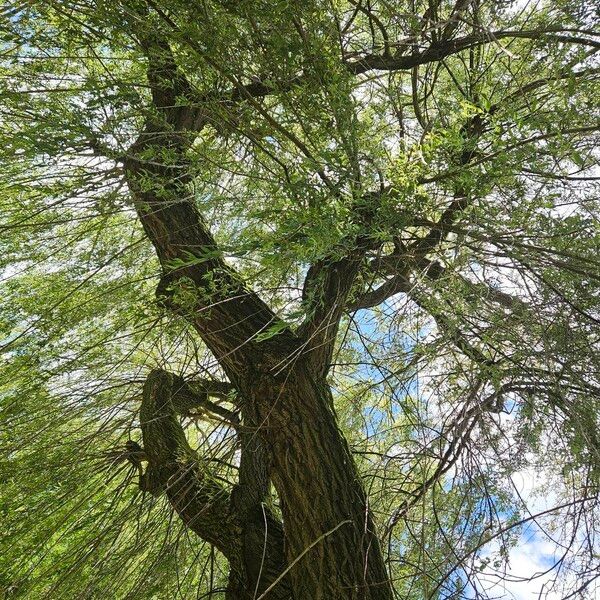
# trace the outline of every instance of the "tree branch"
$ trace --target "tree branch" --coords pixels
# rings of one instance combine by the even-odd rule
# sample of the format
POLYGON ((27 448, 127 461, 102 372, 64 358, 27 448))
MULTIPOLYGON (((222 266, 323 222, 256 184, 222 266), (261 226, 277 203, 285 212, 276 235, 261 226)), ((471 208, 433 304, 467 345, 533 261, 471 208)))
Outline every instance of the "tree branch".
POLYGON ((228 382, 205 379, 197 379, 187 382, 183 377, 172 375, 173 381, 172 400, 175 411, 183 416, 198 408, 216 414, 235 427, 239 426, 239 416, 237 412, 229 410, 210 400, 209 397, 216 397, 222 400, 231 399, 235 391, 234 386, 228 382))
POLYGON ((399 293, 403 293, 408 294, 413 286, 404 274, 398 274, 385 281, 382 285, 375 289, 364 293, 348 305, 346 309, 349 313, 357 310, 371 308, 377 306, 389 298, 399 293))
MULTIPOLYGON (((441 39, 420 52, 415 52, 416 40, 412 38, 392 43, 388 40, 383 54, 368 54, 357 60, 343 60, 346 69, 353 75, 359 75, 372 71, 401 71, 440 61, 462 51, 508 38, 540 39, 545 38, 563 42, 590 46, 596 48, 600 48, 600 42, 586 37, 562 35, 568 33, 581 33, 589 36, 598 35, 593 32, 557 28, 544 30, 480 32, 454 39, 448 39, 458 23, 458 18, 468 3, 458 0, 441 39), (394 46, 399 49, 392 56, 390 46, 394 46), (411 51, 404 55, 405 50, 411 51)), ((287 91, 301 84, 308 77, 301 73, 284 81, 253 81, 246 84, 236 81, 233 88, 225 92, 196 94, 188 83, 184 95, 191 101, 187 107, 179 107, 183 113, 179 120, 180 124, 188 130, 198 132, 211 118, 204 112, 207 104, 214 102, 226 106, 287 91)), ((170 17, 152 0, 147 0, 148 5, 152 7, 164 22, 168 24, 174 33, 183 35, 177 23, 170 17)), ((197 45, 187 38, 181 41, 198 50, 197 45)), ((158 40, 153 43, 164 47, 166 42, 158 40)), ((174 60, 169 70, 173 72, 174 60)), ((169 106, 176 106, 175 101, 169 106)), ((356 11, 361 7, 360 2, 356 11)))
POLYGON ((270 338, 259 344, 255 337, 280 321, 256 293, 249 289, 235 270, 225 263, 214 239, 197 210, 188 189, 190 177, 186 155, 194 136, 181 135, 190 119, 186 113, 172 112, 178 94, 189 92, 189 86, 175 64, 169 46, 154 37, 143 43, 147 49, 148 80, 153 90, 153 109, 149 113, 144 130, 130 149, 124 164, 126 178, 134 200, 135 207, 147 235, 155 248, 164 273, 156 293, 165 305, 183 315, 191 322, 215 356, 220 360, 232 382, 244 372, 257 372, 270 346, 286 344, 294 348, 296 340, 289 328, 281 327, 276 340, 270 338), (173 85, 163 84, 167 78, 173 85))
MULTIPOLYGON (((394 71, 411 69, 416 66, 440 61, 452 55, 471 48, 509 38, 516 38, 536 40, 543 39, 590 46, 596 48, 600 48, 600 41, 579 36, 561 35, 560 32, 568 32, 568 30, 558 28, 545 30, 504 31, 484 32, 470 35, 450 40, 443 40, 432 44, 425 50, 421 52, 403 55, 401 50, 393 56, 370 54, 353 62, 347 62, 346 67, 352 74, 359 75, 371 70, 394 71)), ((395 44, 398 48, 414 48, 415 42, 413 37, 395 44)), ((585 31, 587 35, 599 35, 596 33, 585 31)))
POLYGON ((177 417, 172 400, 173 376, 163 370, 154 370, 149 375, 144 385, 140 416, 144 449, 148 464, 141 486, 155 495, 165 491, 171 505, 190 529, 215 546, 233 563, 239 561, 240 551, 239 543, 240 532, 239 525, 229 509, 229 493, 208 473, 206 465, 200 464, 195 453, 190 447, 177 417))
POLYGON ((297 330, 298 335, 303 339, 306 353, 314 368, 324 374, 328 370, 340 321, 346 307, 346 302, 362 265, 366 252, 378 246, 380 242, 367 234, 377 209, 372 203, 377 201, 379 194, 370 194, 354 209, 353 218, 362 231, 340 244, 341 248, 333 248, 329 255, 313 264, 308 271, 304 284, 303 297, 308 314, 307 318, 297 330))
POLYGON ((191 530, 220 550, 230 562, 228 600, 248 599, 278 580, 278 585, 271 595, 275 599, 290 599, 289 583, 286 578, 280 579, 285 563, 282 525, 264 504, 268 486, 267 453, 259 451, 258 440, 243 438, 247 442, 242 448, 239 482, 231 495, 212 475, 190 447, 178 419, 174 401, 177 394, 187 396, 188 392, 182 392, 180 379, 163 370, 153 370, 144 384, 140 418, 144 447, 140 451, 149 464, 140 482, 143 489, 154 494, 165 493, 172 507, 191 530))

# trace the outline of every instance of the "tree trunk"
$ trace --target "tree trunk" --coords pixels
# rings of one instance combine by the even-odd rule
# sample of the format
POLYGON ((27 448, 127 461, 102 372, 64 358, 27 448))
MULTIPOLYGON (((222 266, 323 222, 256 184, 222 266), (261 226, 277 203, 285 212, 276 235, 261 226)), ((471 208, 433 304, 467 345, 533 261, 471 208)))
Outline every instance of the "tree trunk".
MULTIPOLYGON (((199 122, 199 115, 182 107, 180 100, 193 92, 179 71, 167 44, 150 34, 142 41, 149 60, 148 73, 155 111, 147 119, 146 127, 128 153, 124 169, 138 215, 164 270, 157 292, 163 303, 189 321, 214 355, 243 400, 243 420, 253 428, 262 444, 255 454, 256 458, 264 451, 267 459, 247 470, 242 459, 238 485, 234 488, 229 506, 235 517, 224 533, 239 532, 237 541, 224 543, 219 537, 219 521, 212 498, 222 498, 223 493, 207 489, 199 472, 187 487, 178 476, 190 473, 189 460, 178 464, 176 448, 170 457, 154 457, 158 472, 163 472, 172 506, 196 533, 221 549, 231 564, 230 597, 254 597, 257 577, 262 577, 257 589, 271 598, 286 597, 288 581, 294 600, 342 599, 387 600, 393 596, 360 478, 348 447, 336 423, 332 395, 326 380, 338 319, 352 281, 344 261, 330 264, 325 291, 335 306, 304 331, 292 332, 227 263, 200 215, 188 187, 191 178, 186 156, 199 122), (264 484, 271 477, 281 502, 283 527, 263 508, 264 484), (268 550, 268 575, 263 579, 265 542, 268 550), (276 325, 277 335, 260 336, 276 325), (283 544, 285 557, 275 556, 283 544)), ((172 424, 168 437, 177 438, 180 449, 187 446, 176 427, 171 408, 164 413, 163 404, 149 401, 150 411, 143 420, 149 428, 156 410, 172 424)))
MULTIPOLYGON (((336 423, 331 392, 325 380, 327 365, 316 368, 310 355, 302 352, 304 343, 288 329, 264 341, 257 341, 257 334, 278 320, 265 304, 241 283, 221 259, 212 256, 170 271, 159 287, 160 293, 168 295, 167 304, 191 322, 216 357, 255 417, 259 434, 269 450, 272 480, 281 501, 285 535, 285 557, 289 567, 294 599, 387 599, 392 597, 382 555, 369 512, 366 496, 349 449, 336 423), (185 285, 185 306, 178 300, 177 288, 185 285)), ((136 203, 146 230, 166 268, 173 259, 214 252, 214 243, 193 206, 188 201, 166 202, 144 192, 136 203)), ((169 180, 163 180, 162 195, 169 189, 169 180)), ((256 556, 262 555, 262 548, 256 548, 256 556)))
POLYGON ((336 423, 331 392, 326 382, 313 376, 302 358, 288 371, 277 378, 265 375, 252 382, 244 394, 252 398, 261 419, 261 434, 272 451, 272 478, 280 498, 284 520, 287 562, 291 567, 292 590, 296 599, 390 599, 392 595, 379 544, 370 515, 364 489, 347 444, 336 423))
MULTIPOLYGON (((284 574, 284 538, 281 524, 263 503, 268 487, 268 474, 265 470, 264 448, 259 438, 251 437, 243 448, 239 483, 231 493, 212 477, 208 468, 188 444, 176 410, 177 398, 181 383, 172 374, 159 370, 152 370, 144 386, 140 417, 144 446, 144 453, 148 466, 140 481, 141 489, 157 496, 164 492, 174 510, 186 525, 199 536, 216 547, 229 560, 230 572, 227 598, 231 600, 251 600, 277 582, 269 596, 272 600, 289 600, 291 596, 289 577, 284 574)), ((188 404, 191 394, 186 390, 188 404)))

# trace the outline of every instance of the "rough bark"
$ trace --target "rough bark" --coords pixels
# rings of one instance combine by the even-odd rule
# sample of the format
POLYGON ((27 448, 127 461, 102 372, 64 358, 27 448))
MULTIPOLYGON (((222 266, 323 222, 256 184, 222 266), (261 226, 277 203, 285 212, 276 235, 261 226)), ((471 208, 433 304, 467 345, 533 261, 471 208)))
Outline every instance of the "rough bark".
POLYGON ((369 512, 365 493, 349 449, 336 423, 330 389, 324 379, 314 375, 311 361, 302 359, 283 377, 276 378, 264 376, 256 379, 245 393, 253 395, 263 421, 261 431, 271 447, 273 464, 272 478, 281 500, 286 536, 286 556, 289 564, 295 563, 290 573, 296 598, 322 598, 391 599, 391 592, 378 541, 369 512))
POLYGON ((182 386, 177 377, 158 369, 150 373, 144 386, 140 417, 144 447, 144 458, 149 463, 139 482, 142 489, 156 495, 165 494, 174 510, 191 530, 221 551, 230 563, 228 596, 231 600, 253 598, 277 581, 268 598, 285 600, 291 598, 289 578, 281 577, 284 567, 283 529, 281 524, 264 503, 268 485, 268 477, 264 468, 266 458, 259 445, 251 440, 242 449, 242 463, 240 467, 240 483, 231 493, 212 476, 209 469, 189 446, 179 420, 173 400, 182 386))
MULTIPOLYGON (((357 272, 356 256, 340 264, 345 272, 325 269, 325 299, 333 309, 331 321, 321 313, 302 336, 283 326, 277 335, 261 341, 259 334, 281 321, 225 261, 189 194, 190 175, 185 155, 202 118, 194 109, 184 110, 179 99, 190 95, 190 88, 174 62, 168 45, 150 33, 140 42, 148 58, 148 77, 154 102, 144 130, 130 149, 124 166, 135 209, 162 265, 163 275, 157 292, 163 304, 190 321, 244 400, 243 418, 255 431, 241 441, 247 452, 240 466, 240 479, 231 499, 199 470, 174 416, 170 391, 173 383, 154 373, 147 382, 142 424, 149 463, 149 486, 163 486, 175 511, 199 536, 217 546, 231 562, 230 597, 254 597, 256 572, 269 575, 258 584, 261 591, 286 562, 293 596, 298 599, 390 599, 391 589, 369 511, 366 496, 350 452, 335 420, 331 393, 325 378, 337 327, 350 286, 346 274, 357 272), (279 557, 281 526, 266 513, 262 499, 271 477, 281 502, 285 539, 285 562, 279 557), (326 352, 309 352, 313 334, 322 330, 325 323, 326 352), (155 438, 163 441, 152 451, 155 438), (261 555, 266 547, 267 567, 261 555), (236 517, 217 518, 232 512, 236 517)), ((286 577, 269 594, 269 598, 285 592, 286 577)))
MULTIPOLYGON (((208 469, 188 445, 175 407, 181 405, 182 383, 178 377, 159 370, 152 371, 145 384, 140 415, 147 468, 141 480, 142 489, 154 494, 165 494, 173 508, 190 529, 220 550, 230 563, 229 598, 251 598, 268 591, 267 598, 327 598, 386 599, 392 597, 363 489, 350 452, 335 422, 330 391, 326 383, 315 379, 304 361, 298 361, 294 369, 281 378, 260 377, 248 384, 254 397, 248 404, 256 407, 255 426, 240 425, 241 457, 238 483, 230 492, 212 478, 208 469), (285 525, 285 551, 283 527, 265 503, 271 476, 280 495, 285 525)), ((193 392, 186 391, 185 407, 194 404, 193 392)))

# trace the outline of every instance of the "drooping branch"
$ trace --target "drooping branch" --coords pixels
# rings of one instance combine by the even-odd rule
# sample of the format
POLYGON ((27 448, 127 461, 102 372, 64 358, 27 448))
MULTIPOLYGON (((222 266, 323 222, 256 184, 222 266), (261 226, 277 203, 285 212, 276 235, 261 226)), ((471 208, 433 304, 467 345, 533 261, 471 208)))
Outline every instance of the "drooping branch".
POLYGON ((486 397, 481 398, 480 393, 490 375, 484 371, 473 384, 467 394, 462 407, 458 413, 431 444, 436 442, 440 444, 440 450, 437 464, 432 474, 413 490, 409 494, 405 501, 392 513, 385 532, 390 535, 393 529, 409 511, 421 501, 429 491, 442 480, 443 476, 453 468, 464 453, 468 446, 473 430, 481 423, 485 414, 499 412, 502 407, 504 395, 509 392, 523 389, 523 387, 509 383, 503 385, 486 397))
POLYGON ((427 295, 414 287, 409 296, 417 305, 429 314, 433 318, 441 332, 446 335, 459 350, 466 356, 480 366, 480 368, 490 368, 494 366, 495 362, 480 349, 469 341, 467 336, 451 318, 447 315, 445 311, 435 305, 435 299, 433 300, 427 295))
POLYGON ((457 0, 447 21, 442 30, 441 39, 449 39, 454 32, 459 26, 464 19, 464 14, 473 4, 473 0, 457 0))

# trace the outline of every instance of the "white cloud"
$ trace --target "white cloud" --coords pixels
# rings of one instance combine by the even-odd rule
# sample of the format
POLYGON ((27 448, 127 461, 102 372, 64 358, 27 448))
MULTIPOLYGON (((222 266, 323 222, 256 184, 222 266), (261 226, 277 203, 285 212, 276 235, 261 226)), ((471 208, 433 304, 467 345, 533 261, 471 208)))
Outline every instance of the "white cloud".
MULTIPOLYGON (((573 530, 558 512, 548 513, 552 508, 561 505, 561 500, 552 483, 552 473, 528 467, 511 476, 512 484, 526 507, 523 517, 546 514, 530 521, 525 525, 518 542, 509 552, 508 562, 500 561, 494 564, 494 559, 498 557, 499 543, 494 543, 489 545, 482 557, 490 559, 490 563, 483 572, 478 575, 475 583, 479 592, 490 598, 522 600, 563 600, 579 583, 573 572, 569 570, 566 563, 561 563, 566 545, 576 552, 573 539, 568 540, 573 530), (560 574, 560 581, 556 581, 560 574)), ((594 583, 587 588, 585 597, 581 594, 571 597, 579 599, 600 597, 600 587, 594 583)))
POLYGON ((523 535, 520 542, 510 553, 509 563, 506 567, 499 570, 489 567, 479 576, 478 580, 481 588, 486 591, 489 597, 512 598, 516 600, 533 600, 541 597, 547 600, 558 600, 563 597, 558 590, 552 590, 552 584, 556 576, 556 571, 552 569, 558 559, 557 546, 545 537, 539 530, 531 532, 523 535))

